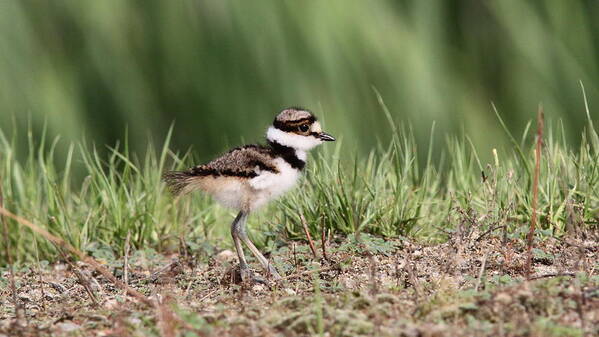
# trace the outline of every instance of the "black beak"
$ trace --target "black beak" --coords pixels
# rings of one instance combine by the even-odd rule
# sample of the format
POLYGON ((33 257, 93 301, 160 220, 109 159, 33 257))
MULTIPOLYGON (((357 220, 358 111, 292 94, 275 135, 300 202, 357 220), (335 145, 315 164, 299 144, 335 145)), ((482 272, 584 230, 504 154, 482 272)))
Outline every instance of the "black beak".
POLYGON ((321 132, 319 135, 319 139, 323 141, 335 141, 335 138, 332 136, 324 132, 321 132))

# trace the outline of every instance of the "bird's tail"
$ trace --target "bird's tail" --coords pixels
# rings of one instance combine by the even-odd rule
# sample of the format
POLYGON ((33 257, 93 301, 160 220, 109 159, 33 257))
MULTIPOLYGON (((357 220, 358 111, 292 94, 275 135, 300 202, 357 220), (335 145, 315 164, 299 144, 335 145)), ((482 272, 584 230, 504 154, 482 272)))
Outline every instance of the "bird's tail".
POLYGON ((162 175, 162 179, 166 184, 169 191, 175 196, 180 196, 188 193, 193 190, 193 184, 195 180, 193 175, 188 171, 167 171, 162 175))

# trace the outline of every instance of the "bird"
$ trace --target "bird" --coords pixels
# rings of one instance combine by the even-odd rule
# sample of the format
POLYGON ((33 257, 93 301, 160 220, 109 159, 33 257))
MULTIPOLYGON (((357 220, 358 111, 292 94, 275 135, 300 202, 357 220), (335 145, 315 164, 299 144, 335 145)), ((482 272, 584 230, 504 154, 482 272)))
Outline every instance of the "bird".
POLYGON ((171 193, 177 197, 199 190, 209 195, 223 206, 236 210, 238 213, 231 225, 231 234, 239 262, 239 269, 242 282, 265 283, 264 279, 253 273, 246 260, 242 246, 243 242, 272 279, 281 280, 282 278, 276 269, 251 241, 247 235, 246 224, 249 215, 294 187, 306 166, 308 152, 322 143, 336 141, 333 136, 323 131, 320 123, 310 110, 291 106, 279 112, 266 132, 266 145, 252 144, 234 148, 209 162, 181 171, 168 171, 163 174, 163 179, 171 193))

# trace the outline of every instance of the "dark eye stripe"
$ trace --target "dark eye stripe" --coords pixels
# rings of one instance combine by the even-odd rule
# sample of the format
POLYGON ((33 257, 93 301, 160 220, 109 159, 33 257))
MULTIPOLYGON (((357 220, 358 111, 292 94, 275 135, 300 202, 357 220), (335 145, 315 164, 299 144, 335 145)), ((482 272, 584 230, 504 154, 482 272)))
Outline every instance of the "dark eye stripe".
POLYGON ((290 121, 280 121, 276 119, 274 120, 273 125, 276 128, 283 131, 296 131, 299 126, 304 125, 310 125, 316 121, 316 119, 313 115, 309 117, 301 118, 296 120, 290 121))
POLYGON ((299 127, 305 125, 309 127, 312 123, 300 123, 300 124, 283 122, 277 121, 276 120, 273 124, 274 127, 283 131, 297 131, 299 127))

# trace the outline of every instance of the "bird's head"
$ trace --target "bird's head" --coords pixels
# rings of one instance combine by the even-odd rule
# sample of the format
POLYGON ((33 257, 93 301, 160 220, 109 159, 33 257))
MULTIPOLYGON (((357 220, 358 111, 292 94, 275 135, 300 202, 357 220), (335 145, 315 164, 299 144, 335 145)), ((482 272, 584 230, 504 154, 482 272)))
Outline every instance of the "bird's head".
POLYGON ((314 115, 308 109, 294 108, 287 108, 280 112, 276 117, 267 132, 267 139, 271 142, 275 142, 281 145, 302 151, 307 151, 326 141, 335 141, 334 137, 322 131, 321 126, 314 115))

